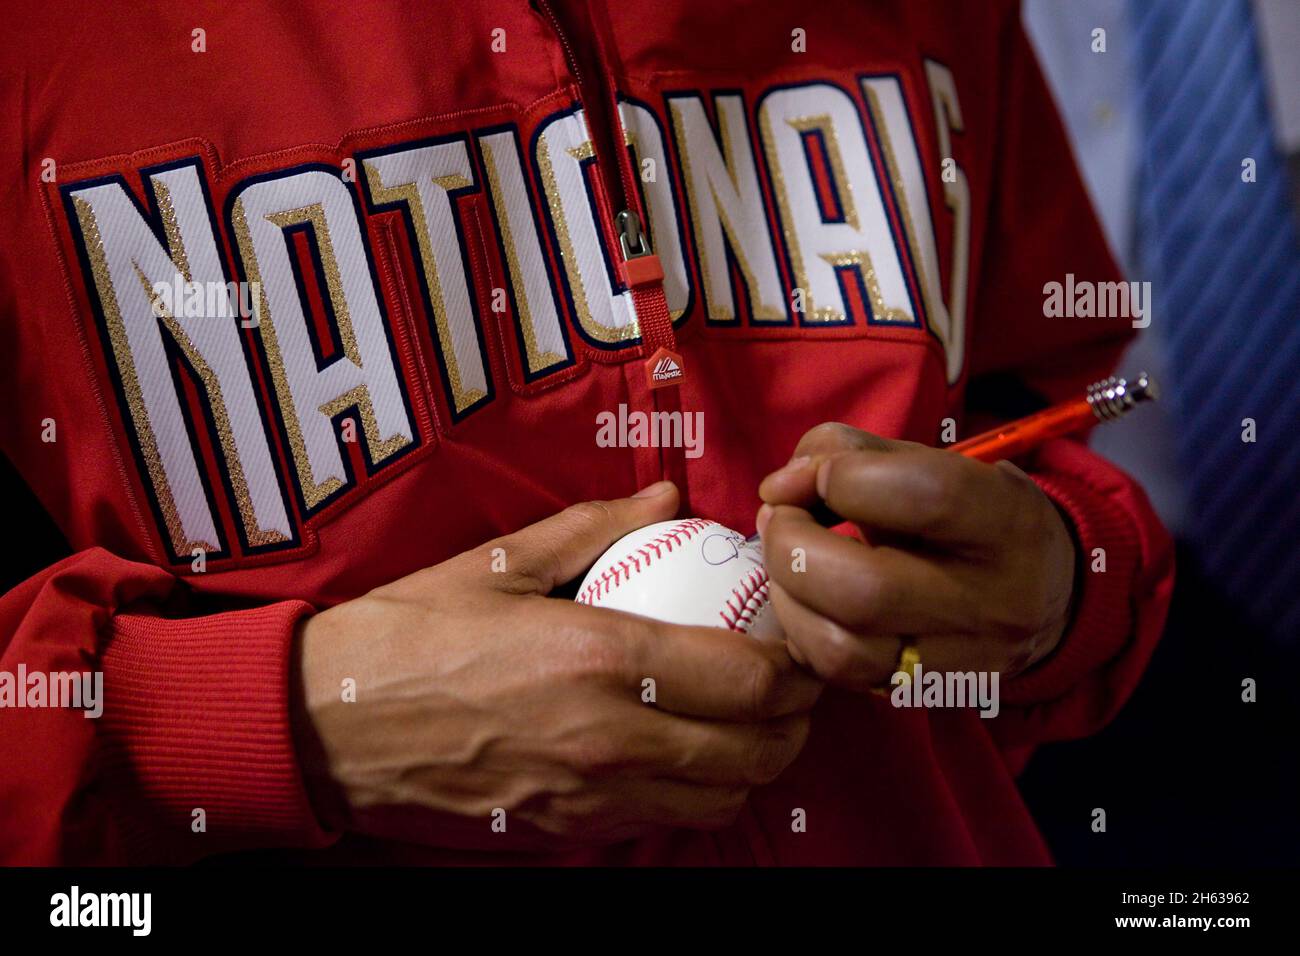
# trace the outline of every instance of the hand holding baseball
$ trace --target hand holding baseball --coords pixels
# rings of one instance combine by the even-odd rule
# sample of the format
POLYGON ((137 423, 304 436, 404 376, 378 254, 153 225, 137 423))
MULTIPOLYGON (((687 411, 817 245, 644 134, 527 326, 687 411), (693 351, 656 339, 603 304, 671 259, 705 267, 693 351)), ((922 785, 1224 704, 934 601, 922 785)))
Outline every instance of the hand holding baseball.
POLYGON ((410 842, 492 849, 557 847, 622 840, 661 826, 707 828, 730 823, 753 785, 770 781, 796 757, 807 736, 809 711, 822 685, 793 664, 785 650, 725 629, 674 625, 546 596, 554 588, 582 574, 610 544, 630 531, 675 515, 679 495, 663 481, 630 499, 584 503, 308 619, 301 633, 301 685, 296 730, 313 795, 333 825, 410 842), (355 680, 355 702, 341 699, 341 683, 355 680), (643 700, 646 678, 655 681, 656 701, 643 700), (491 827, 497 810, 504 810, 505 833, 491 827))
POLYGON ((840 424, 826 423, 805 433, 788 465, 764 478, 757 524, 763 539, 774 609, 787 636, 791 654, 827 681, 859 690, 887 686, 905 641, 914 645, 926 670, 997 671, 1009 677, 1043 659, 1057 645, 1067 624, 1075 573, 1075 546, 1061 513, 1031 479, 1009 462, 990 465, 916 443, 889 440, 840 424), (833 533, 822 525, 844 520, 857 524, 869 544, 833 533), (790 554, 803 548, 804 570, 793 570, 790 554))

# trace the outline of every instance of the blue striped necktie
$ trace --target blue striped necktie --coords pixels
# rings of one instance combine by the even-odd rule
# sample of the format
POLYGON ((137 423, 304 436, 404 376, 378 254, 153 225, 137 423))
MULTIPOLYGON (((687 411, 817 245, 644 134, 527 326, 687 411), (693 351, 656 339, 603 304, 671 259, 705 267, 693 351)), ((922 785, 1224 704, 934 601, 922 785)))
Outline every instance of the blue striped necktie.
POLYGON ((1135 0, 1130 9, 1136 32, 1134 67, 1143 122, 1137 227, 1142 265, 1156 300, 1151 329, 1165 341, 1179 466, 1186 477, 1188 531, 1192 548, 1209 580, 1261 626, 1292 646, 1300 644, 1300 558, 1297 553, 1300 503, 1300 243, 1288 199, 1288 175, 1274 145, 1254 20, 1248 0, 1135 0), (1244 419, 1255 421, 1255 443, 1243 442, 1244 419), (1243 161, 1254 159, 1255 182, 1243 182, 1243 161))

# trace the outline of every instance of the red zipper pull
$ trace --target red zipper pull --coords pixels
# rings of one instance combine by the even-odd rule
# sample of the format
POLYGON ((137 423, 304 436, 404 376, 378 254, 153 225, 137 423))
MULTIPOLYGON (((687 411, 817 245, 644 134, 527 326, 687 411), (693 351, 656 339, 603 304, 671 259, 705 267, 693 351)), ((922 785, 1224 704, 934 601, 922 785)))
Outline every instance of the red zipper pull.
POLYGON ((641 228, 639 216, 630 209, 624 209, 615 218, 623 260, 621 264, 622 278, 631 291, 644 351, 651 353, 644 364, 648 387, 654 389, 677 385, 686 377, 684 359, 675 349, 675 336, 663 286, 664 274, 661 262, 653 252, 648 238, 641 228))

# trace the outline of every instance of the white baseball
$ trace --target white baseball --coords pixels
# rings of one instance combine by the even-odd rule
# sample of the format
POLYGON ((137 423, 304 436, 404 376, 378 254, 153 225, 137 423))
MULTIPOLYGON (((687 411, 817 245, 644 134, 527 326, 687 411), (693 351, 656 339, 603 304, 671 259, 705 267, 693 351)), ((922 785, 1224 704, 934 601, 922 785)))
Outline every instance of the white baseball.
POLYGON ((676 624, 713 626, 734 630, 764 640, 783 640, 783 634, 770 605, 768 576, 764 566, 761 545, 716 522, 697 518, 658 522, 628 534, 608 549, 586 575, 575 598, 576 602, 624 611, 676 624))

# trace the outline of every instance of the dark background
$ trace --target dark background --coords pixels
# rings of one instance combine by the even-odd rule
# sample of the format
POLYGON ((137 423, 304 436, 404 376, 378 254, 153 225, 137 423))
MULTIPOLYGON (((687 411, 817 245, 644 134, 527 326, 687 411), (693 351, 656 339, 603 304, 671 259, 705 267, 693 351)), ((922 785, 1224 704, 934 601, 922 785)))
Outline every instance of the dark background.
POLYGON ((1112 866, 1143 865, 1296 865, 1300 860, 1300 773, 1295 736, 1300 729, 1300 712, 1295 675, 1300 674, 1300 659, 1245 626, 1246 615, 1228 605, 1198 570, 1191 554, 1180 548, 1175 592, 1168 624, 1147 671, 1129 703, 1109 726, 1091 738, 1045 746, 1035 754, 1020 781, 1023 794, 1060 864, 1112 866), (1094 834, 1090 826, 1094 807, 1105 809, 1107 832, 1094 834), (1256 703, 1242 702, 1242 679, 1256 680, 1256 703))

